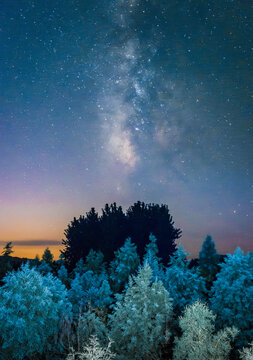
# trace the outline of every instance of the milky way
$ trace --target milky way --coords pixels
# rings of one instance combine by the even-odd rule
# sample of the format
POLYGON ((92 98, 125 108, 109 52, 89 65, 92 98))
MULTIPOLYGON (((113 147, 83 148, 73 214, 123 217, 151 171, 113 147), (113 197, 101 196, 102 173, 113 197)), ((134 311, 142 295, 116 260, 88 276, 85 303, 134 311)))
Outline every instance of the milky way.
POLYGON ((106 202, 116 202, 126 208, 138 200, 168 204, 176 226, 183 229, 182 243, 193 255, 197 254, 207 233, 211 234, 220 252, 233 251, 237 245, 248 251, 252 237, 253 193, 252 161, 253 149, 253 73, 253 4, 249 1, 132 0, 94 1, 49 1, 11 0, 0 4, 1 49, 0 170, 0 241, 60 240, 68 221, 95 206, 99 212, 106 202))

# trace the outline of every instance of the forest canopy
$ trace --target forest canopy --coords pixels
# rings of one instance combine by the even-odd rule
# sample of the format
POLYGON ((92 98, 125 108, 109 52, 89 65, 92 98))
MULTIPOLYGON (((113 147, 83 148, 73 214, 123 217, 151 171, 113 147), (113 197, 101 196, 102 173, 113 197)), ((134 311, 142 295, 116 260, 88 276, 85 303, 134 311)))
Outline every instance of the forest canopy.
POLYGON ((114 252, 123 245, 126 238, 130 237, 137 247, 137 251, 140 257, 143 257, 145 246, 148 243, 150 232, 158 239, 158 245, 159 251, 158 256, 162 258, 164 263, 168 263, 170 256, 175 252, 176 248, 175 240, 181 238, 181 230, 175 227, 167 205, 161 205, 152 203, 148 204, 138 201, 128 208, 124 214, 122 207, 117 205, 115 202, 110 205, 106 204, 102 211, 100 217, 93 206, 85 216, 82 215, 78 218, 73 219, 65 231, 65 237, 67 238, 62 241, 65 248, 62 252, 69 267, 73 267, 80 258, 85 258, 91 249, 103 252, 106 261, 111 261, 114 256, 114 252))

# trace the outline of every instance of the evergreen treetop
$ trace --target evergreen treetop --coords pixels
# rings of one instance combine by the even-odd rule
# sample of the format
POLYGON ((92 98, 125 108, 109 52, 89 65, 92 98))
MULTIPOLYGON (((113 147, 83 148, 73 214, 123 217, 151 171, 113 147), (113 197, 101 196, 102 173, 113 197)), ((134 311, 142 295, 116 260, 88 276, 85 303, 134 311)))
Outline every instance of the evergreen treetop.
POLYGON ((2 254, 2 255, 6 257, 11 255, 11 253, 15 252, 13 251, 13 247, 12 242, 7 242, 3 249, 2 254))

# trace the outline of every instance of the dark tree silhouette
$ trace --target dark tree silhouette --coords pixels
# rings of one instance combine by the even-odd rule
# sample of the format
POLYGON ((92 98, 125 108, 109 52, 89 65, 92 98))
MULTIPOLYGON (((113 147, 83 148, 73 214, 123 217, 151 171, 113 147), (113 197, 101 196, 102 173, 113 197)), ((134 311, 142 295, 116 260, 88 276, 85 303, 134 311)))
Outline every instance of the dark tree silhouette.
POLYGON ((109 206, 107 203, 102 211, 102 216, 100 217, 101 223, 101 235, 100 249, 103 253, 106 261, 111 261, 114 256, 114 252, 123 245, 125 240, 127 236, 127 219, 125 214, 124 214, 121 206, 117 207, 115 202, 109 206))
POLYGON ((64 233, 67 240, 62 240, 63 245, 65 245, 64 251, 61 251, 69 267, 73 268, 78 260, 87 256, 91 248, 95 250, 100 250, 101 234, 101 222, 97 212, 96 213, 95 208, 91 208, 91 210, 86 213, 86 217, 80 215, 79 219, 74 218, 68 226, 64 233))
POLYGON ((101 250, 105 257, 105 261, 111 261, 114 256, 114 252, 122 246, 126 238, 130 236, 132 240, 137 246, 138 254, 142 257, 144 253, 145 246, 149 240, 149 234, 152 232, 156 237, 159 250, 158 256, 162 258, 165 264, 167 264, 169 257, 176 249, 175 240, 181 236, 181 230, 174 228, 174 223, 168 209, 167 205, 148 204, 138 201, 124 213, 121 206, 118 206, 114 203, 110 205, 106 204, 102 212, 102 216, 98 215, 93 207, 85 216, 80 216, 79 219, 74 218, 65 231, 66 239, 62 241, 65 248, 62 252, 69 267, 72 268, 80 258, 85 258, 91 249, 98 251, 101 250))
POLYGON ((11 253, 15 252, 13 251, 13 247, 12 242, 7 242, 3 249, 2 254, 3 256, 7 257, 11 255, 11 253))
POLYGON ((181 230, 174 228, 174 224, 167 205, 151 204, 147 204, 139 201, 127 210, 128 228, 128 235, 137 246, 138 254, 143 258, 145 247, 149 238, 149 234, 152 232, 157 239, 157 243, 159 251, 158 256, 162 258, 163 262, 167 265, 170 255, 172 255, 176 249, 175 240, 181 237, 181 230))
POLYGON ((44 252, 42 256, 42 260, 49 264, 52 264, 54 256, 53 255, 48 247, 47 247, 44 252))

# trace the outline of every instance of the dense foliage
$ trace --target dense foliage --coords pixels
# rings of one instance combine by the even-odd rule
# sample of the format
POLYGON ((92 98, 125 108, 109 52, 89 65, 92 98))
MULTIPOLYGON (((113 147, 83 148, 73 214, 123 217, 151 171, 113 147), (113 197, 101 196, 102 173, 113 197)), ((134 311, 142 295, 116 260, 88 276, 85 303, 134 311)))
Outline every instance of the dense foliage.
POLYGON ((77 272, 74 278, 71 282, 69 293, 69 298, 73 306, 73 313, 76 318, 86 310, 90 306, 95 308, 106 309, 112 302, 112 292, 108 280, 107 274, 104 272, 100 274, 93 273, 92 271, 87 271, 82 274, 78 273, 77 272))
POLYGON ((217 280, 214 282, 212 290, 212 296, 210 302, 212 310, 217 314, 217 321, 218 327, 229 326, 235 326, 240 329, 240 333, 237 339, 238 345, 245 345, 253 339, 253 253, 249 253, 244 255, 242 249, 238 248, 233 255, 228 254, 225 262, 220 265, 221 269, 220 273, 217 276, 217 280))
POLYGON ((214 359, 217 360, 227 360, 231 349, 230 341, 234 339, 238 332, 235 328, 227 328, 214 335, 215 325, 215 316, 208 308, 205 304, 198 302, 186 307, 183 317, 180 317, 179 323, 182 331, 182 336, 175 339, 175 346, 173 360, 197 360, 195 359, 206 360, 214 359))
POLYGON ((199 299, 203 299, 204 294, 205 290, 204 279, 200 275, 194 268, 192 269, 189 268, 189 260, 186 258, 189 254, 185 252, 183 247, 180 243, 177 250, 171 258, 169 266, 166 270, 164 281, 165 287, 168 291, 173 300, 173 304, 174 310, 177 314, 180 314, 186 305, 192 304, 194 302, 199 299))
POLYGON ((76 262, 81 258, 85 258, 91 249, 97 251, 101 250, 105 257, 105 261, 110 262, 114 256, 114 252, 122 246, 126 238, 129 236, 137 247, 138 256, 142 257, 151 232, 155 235, 158 240, 159 256, 163 255, 163 259, 164 263, 168 262, 170 256, 175 251, 176 247, 175 240, 181 236, 181 230, 174 227, 174 223, 166 205, 148 204, 137 202, 124 213, 121 206, 118 206, 114 203, 110 205, 106 204, 100 217, 93 207, 85 216, 80 216, 79 219, 74 218, 65 231, 66 239, 62 241, 65 248, 63 251, 64 256, 69 268, 73 268, 76 262))
POLYGON ((2 344, 2 348, 8 355, 12 359, 23 359, 25 355, 29 356, 35 353, 42 353, 51 346, 56 346, 57 335, 60 329, 62 319, 71 314, 71 305, 67 298, 67 291, 64 285, 50 274, 46 276, 42 276, 39 272, 34 269, 30 269, 28 263, 16 272, 9 273, 4 279, 5 284, 0 289, 0 327, 1 331, 0 336, 2 344))
POLYGON ((136 246, 132 243, 130 238, 127 238, 124 244, 120 249, 115 252, 115 256, 114 260, 110 263, 110 267, 109 271, 113 289, 116 293, 122 290, 127 282, 130 275, 135 272, 138 267, 140 260, 136 250, 136 246))
POLYGON ((151 282, 152 276, 152 271, 147 262, 139 271, 137 276, 130 277, 129 286, 123 295, 119 296, 114 308, 112 315, 110 315, 110 323, 111 329, 110 336, 114 342, 113 347, 119 359, 133 359, 140 360, 157 352, 159 344, 170 337, 170 333, 167 327, 172 317, 172 307, 171 300, 168 293, 165 289, 160 281, 151 282))
POLYGON ((208 235, 203 243, 202 248, 199 254, 199 268, 202 276, 205 278, 207 287, 210 288, 210 287, 215 279, 216 275, 217 274, 219 269, 218 270, 219 257, 216 251, 214 242, 212 241, 212 237, 208 235))
POLYGON ((118 360, 218 360, 233 359, 252 360, 253 320, 253 276, 252 253, 244 255, 238 248, 233 255, 227 255, 222 263, 213 271, 213 265, 217 266, 214 245, 210 237, 205 240, 200 257, 192 268, 184 248, 179 244, 166 267, 159 254, 159 242, 154 235, 150 233, 141 259, 137 252, 137 247, 133 240, 129 238, 114 252, 114 257, 111 262, 106 262, 102 251, 92 249, 70 269, 62 256, 56 262, 47 248, 41 261, 38 257, 22 265, 22 261, 18 262, 10 254, 0 257, 0 269, 5 276, 0 291, 0 360, 108 360, 114 358, 118 360), (210 279, 213 285, 210 291, 206 291, 206 284, 211 284, 210 279))

